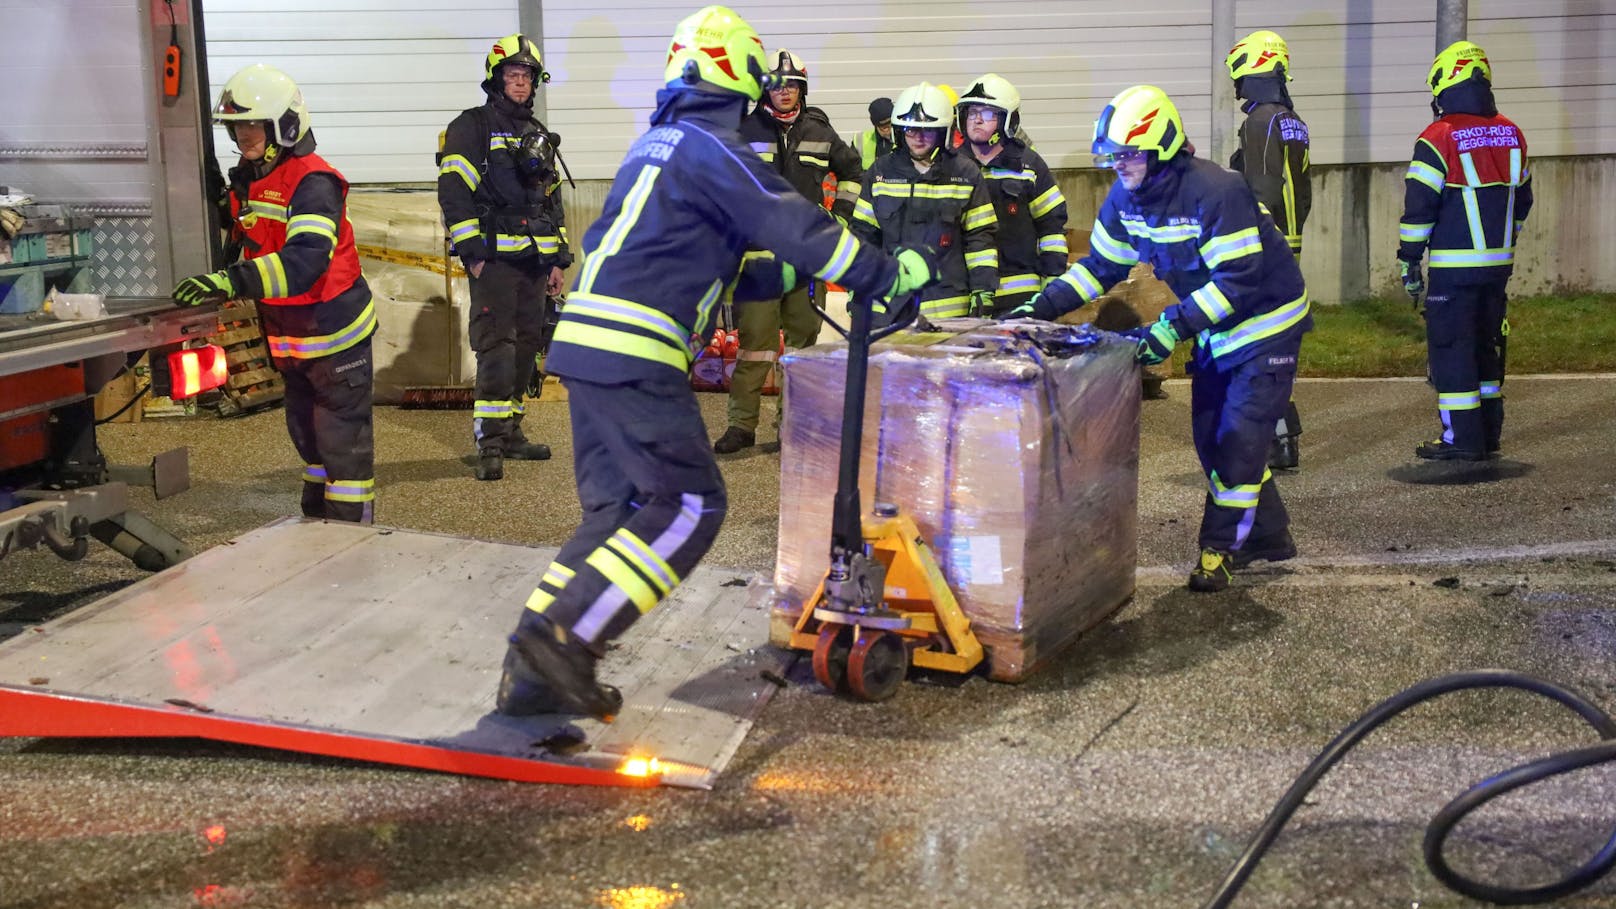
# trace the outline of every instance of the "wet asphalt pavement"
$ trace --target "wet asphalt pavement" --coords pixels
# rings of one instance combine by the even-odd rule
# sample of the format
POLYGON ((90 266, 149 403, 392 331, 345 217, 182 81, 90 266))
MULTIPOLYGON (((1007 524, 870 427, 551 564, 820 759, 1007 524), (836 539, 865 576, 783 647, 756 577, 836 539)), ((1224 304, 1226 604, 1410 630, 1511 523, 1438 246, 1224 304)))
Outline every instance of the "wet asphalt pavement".
MULTIPOLYGON (((1188 385, 1169 382, 1170 400, 1145 403, 1141 455, 1139 590, 1133 601, 1025 684, 909 684, 889 703, 857 704, 824 694, 800 662, 712 791, 574 789, 469 779, 193 741, 0 739, 0 907, 350 906, 741 907, 1159 907, 1200 905, 1291 779, 1343 727, 1380 699, 1431 675, 1492 665, 1532 673, 1576 689, 1616 712, 1616 384, 1608 377, 1510 379, 1504 458, 1482 465, 1416 464, 1411 448, 1435 429, 1433 392, 1415 381, 1302 382, 1296 395, 1304 421, 1302 471, 1280 479, 1302 556, 1292 564, 1243 572, 1230 592, 1200 596, 1183 590, 1205 488, 1188 441, 1188 385)), ((1437 884, 1419 858, 1426 819, 1471 782, 1550 751, 1590 743, 1595 735, 1561 709, 1517 693, 1464 693, 1419 707, 1371 736, 1306 801, 1235 906, 1419 907, 1476 905, 1437 884)), ((379 522, 527 544, 559 545, 577 521, 562 405, 531 407, 528 434, 557 448, 553 462, 508 464, 503 483, 471 479, 468 412, 377 410, 379 522)), ((194 489, 158 503, 136 492, 149 515, 201 550, 296 510, 298 465, 276 411, 234 420, 171 420, 107 426, 101 441, 113 461, 136 463, 177 444, 190 445, 194 489)), ((1459 868, 1518 884, 1542 881, 1590 856, 1616 828, 1616 766, 1570 776, 1500 799, 1459 830, 1450 853, 1459 868)), ((0 635, 9 636, 132 582, 142 574, 101 546, 77 565, 34 551, 0 560, 0 635)), ((724 460, 732 511, 707 564, 768 573, 775 558, 779 456, 752 450, 724 460)), ((1616 879, 1607 879, 1556 906, 1616 907, 1616 879)), ((702 403, 714 436, 723 429, 724 397, 707 394, 702 403)), ((512 615, 529 591, 511 591, 512 615)))

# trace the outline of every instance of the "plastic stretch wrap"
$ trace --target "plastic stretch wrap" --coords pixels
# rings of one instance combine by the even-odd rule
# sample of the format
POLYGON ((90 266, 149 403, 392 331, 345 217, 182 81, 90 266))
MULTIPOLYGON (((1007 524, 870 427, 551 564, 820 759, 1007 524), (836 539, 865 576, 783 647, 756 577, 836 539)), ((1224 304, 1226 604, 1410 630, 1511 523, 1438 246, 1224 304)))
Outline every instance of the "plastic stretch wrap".
MULTIPOLYGON (((1001 324, 951 319, 940 334, 902 333, 871 352, 859 484, 865 514, 876 501, 895 504, 917 522, 989 656, 989 674, 998 680, 1020 680, 1128 599, 1135 585, 1140 382, 1133 341, 1089 328, 1027 321, 1001 324)), ((791 353, 784 358, 787 397, 782 432, 781 516, 770 638, 777 644, 787 643, 791 627, 826 572, 837 472, 847 348, 841 342, 791 353)))

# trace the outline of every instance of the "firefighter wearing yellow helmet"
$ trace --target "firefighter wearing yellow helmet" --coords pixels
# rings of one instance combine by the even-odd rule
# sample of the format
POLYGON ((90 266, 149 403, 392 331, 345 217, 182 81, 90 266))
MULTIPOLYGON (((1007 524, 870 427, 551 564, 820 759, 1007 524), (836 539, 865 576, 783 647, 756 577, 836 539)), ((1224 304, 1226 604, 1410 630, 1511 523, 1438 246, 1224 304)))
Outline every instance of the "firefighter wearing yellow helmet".
POLYGON ((1481 460, 1497 456, 1501 446, 1507 320, 1506 287, 1513 268, 1514 247, 1533 203, 1526 138, 1518 126, 1498 111, 1493 95, 1491 66, 1483 49, 1470 41, 1459 41, 1438 53, 1426 78, 1436 119, 1419 136, 1405 178, 1405 204, 1399 228, 1398 259, 1404 287, 1418 306, 1424 286, 1421 263, 1429 252, 1430 286, 1424 298, 1430 375, 1437 394, 1441 433, 1416 447, 1417 458, 1443 460, 1481 460))
POLYGON ((995 208, 997 261, 999 274, 992 312, 983 315, 1000 315, 1028 301, 1050 280, 1064 272, 1067 266, 1066 203, 1043 158, 1016 135, 1020 126, 1020 94, 1008 80, 991 72, 973 81, 955 105, 957 130, 965 137, 965 147, 979 166, 995 208))
POLYGON ((648 129, 628 150, 605 200, 602 215, 583 235, 584 257, 556 331, 547 366, 568 388, 577 490, 585 517, 529 596, 511 640, 496 703, 505 714, 553 712, 609 717, 620 708, 621 696, 597 677, 597 664, 610 643, 686 578, 715 539, 727 508, 726 491, 689 380, 694 339, 706 335, 715 307, 727 298, 739 305, 781 299, 799 274, 842 284, 866 301, 914 292, 930 280, 931 266, 917 250, 902 251, 894 258, 860 242, 824 210, 799 193, 739 137, 740 122, 763 92, 770 67, 758 34, 730 8, 709 5, 678 23, 669 45, 662 88, 648 129))
MULTIPOLYGON (((1309 133, 1306 123, 1297 115, 1286 84, 1292 79, 1289 50, 1282 36, 1264 29, 1250 34, 1235 45, 1226 57, 1226 65, 1246 117, 1239 128, 1237 148, 1230 161, 1230 168, 1241 173, 1288 242, 1295 256, 1301 256, 1303 226, 1311 208, 1309 133)), ((1276 469, 1299 469, 1299 439, 1302 429, 1298 412, 1293 401, 1277 425, 1269 454, 1269 467, 1276 469)))
MULTIPOLYGON (((827 174, 835 174, 836 194, 830 211, 844 224, 851 215, 863 172, 858 154, 838 134, 823 110, 807 105, 809 78, 807 63, 783 47, 771 54, 771 85, 740 126, 740 136, 765 163, 772 165, 802 197, 820 205, 827 174)), ((775 368, 782 346, 786 352, 815 344, 821 325, 816 307, 824 306, 824 282, 812 281, 791 291, 773 305, 757 304, 738 308, 733 324, 738 331, 739 353, 730 381, 727 430, 714 442, 714 452, 727 455, 755 445, 762 392, 770 371, 775 368)), ((775 419, 777 429, 782 410, 777 407, 775 419)))
POLYGON ((517 33, 495 41, 484 59, 483 104, 456 115, 444 133, 437 187, 444 224, 454 248, 468 274, 471 297, 467 338, 476 357, 472 434, 477 453, 476 478, 487 482, 504 478, 504 459, 541 460, 550 458, 549 446, 529 440, 522 429, 526 392, 543 389, 536 361, 548 342, 547 332, 571 260, 561 191, 562 170, 558 156, 559 139, 533 113, 537 89, 550 80, 535 41, 517 33))
POLYGON ((1270 440, 1289 399, 1303 333, 1311 328, 1309 301, 1298 265, 1285 239, 1239 175, 1195 156, 1176 106, 1160 88, 1137 85, 1115 96, 1096 121, 1092 148, 1097 164, 1111 168, 1118 178, 1101 205, 1091 233, 1091 252, 1012 315, 1051 319, 1091 301, 1128 276, 1133 266, 1146 261, 1179 298, 1152 327, 1138 330, 1137 360, 1148 366, 1164 362, 1182 340, 1192 339, 1192 435, 1209 487, 1199 538, 1201 554, 1187 581, 1191 591, 1215 591, 1228 587, 1233 572, 1255 560, 1281 561, 1296 555, 1287 512, 1265 461, 1270 440))
POLYGON ((244 251, 242 260, 219 272, 185 279, 173 291, 174 299, 190 306, 234 298, 256 300, 263 334, 274 366, 283 376, 286 420, 292 442, 304 462, 301 511, 307 517, 367 523, 374 517, 371 338, 377 325, 371 292, 361 270, 345 200, 348 184, 341 174, 318 154, 309 114, 300 89, 286 73, 259 63, 234 74, 223 87, 213 118, 225 126, 242 156, 229 173, 233 243, 244 251))
MULTIPOLYGON (((929 246, 940 250, 941 280, 921 294, 920 315, 933 320, 991 311, 998 278, 994 206, 978 165, 945 144, 954 118, 954 108, 941 88, 924 82, 906 89, 896 98, 892 122, 899 139, 893 152, 877 159, 864 175, 851 226, 861 240, 889 251, 909 246, 929 246)), ((885 308, 877 304, 877 322, 886 314, 885 308)))

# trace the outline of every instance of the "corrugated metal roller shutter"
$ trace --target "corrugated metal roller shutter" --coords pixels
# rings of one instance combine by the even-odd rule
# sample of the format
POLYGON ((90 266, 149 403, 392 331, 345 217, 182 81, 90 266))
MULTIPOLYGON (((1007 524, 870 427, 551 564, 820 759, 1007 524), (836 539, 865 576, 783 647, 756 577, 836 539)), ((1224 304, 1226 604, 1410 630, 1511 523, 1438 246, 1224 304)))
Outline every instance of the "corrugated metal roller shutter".
MULTIPOLYGON (((868 126, 867 105, 874 96, 892 96, 920 80, 949 83, 962 92, 980 74, 997 71, 1023 93, 1023 119, 1038 148, 1053 167, 1088 167, 1092 123, 1105 102, 1123 87, 1147 79, 1171 92, 1180 106, 1192 139, 1208 136, 1210 7, 1206 0, 1146 0, 1133 4, 1031 0, 891 0, 883 3, 848 2, 736 5, 759 31, 769 51, 786 46, 805 60, 810 72, 810 103, 824 109, 844 136, 868 126)), ((548 93, 551 125, 564 134, 568 160, 578 177, 610 177, 631 138, 643 129, 661 79, 668 39, 675 24, 697 5, 664 0, 545 0, 543 5, 548 63, 555 76, 548 93)))
MULTIPOLYGON (((243 0, 204 0, 212 99, 216 99, 225 80, 240 68, 259 62, 282 68, 303 88, 321 151, 354 183, 429 182, 436 178, 435 154, 438 134, 459 111, 481 103, 482 61, 494 39, 517 30, 517 0, 469 0, 452 6, 441 0, 281 0, 271 5, 243 0)), ((226 170, 237 160, 222 129, 215 138, 226 170)))

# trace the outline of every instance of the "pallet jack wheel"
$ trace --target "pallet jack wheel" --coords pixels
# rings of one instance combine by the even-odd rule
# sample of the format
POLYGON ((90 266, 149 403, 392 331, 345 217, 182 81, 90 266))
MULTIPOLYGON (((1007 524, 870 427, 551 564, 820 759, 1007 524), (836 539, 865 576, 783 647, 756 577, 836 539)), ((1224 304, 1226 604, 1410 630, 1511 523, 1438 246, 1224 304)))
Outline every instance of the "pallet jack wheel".
POLYGON ((848 690, 848 661, 852 643, 852 630, 850 626, 833 623, 823 623, 820 628, 813 654, 813 668, 816 679, 829 691, 845 694, 848 690))
POLYGON ((853 643, 847 659, 846 678, 849 692, 860 700, 872 702, 885 700, 895 694, 906 676, 908 665, 908 650, 898 635, 877 630, 863 629, 853 643))

